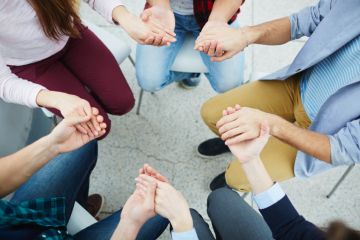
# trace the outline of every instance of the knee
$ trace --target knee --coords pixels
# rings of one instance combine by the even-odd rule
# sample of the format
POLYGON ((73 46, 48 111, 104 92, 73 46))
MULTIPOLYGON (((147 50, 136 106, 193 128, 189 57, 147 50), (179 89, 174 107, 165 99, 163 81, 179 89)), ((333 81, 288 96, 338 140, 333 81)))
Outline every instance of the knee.
POLYGON ((217 108, 213 98, 211 99, 210 99, 203 104, 200 111, 201 116, 206 125, 211 126, 215 126, 217 121, 220 119, 221 115, 221 110, 219 113, 218 108, 217 108))
POLYGON ((244 82, 244 78, 242 77, 236 77, 238 78, 230 79, 226 79, 228 80, 221 83, 222 84, 216 84, 218 85, 214 86, 214 90, 218 93, 224 93, 238 87, 244 82))
POLYGON ((118 94, 116 98, 114 100, 112 106, 107 106, 107 112, 114 115, 123 115, 131 111, 135 104, 135 99, 132 93, 132 92, 129 91, 129 92, 118 94))
POLYGON ((160 72, 158 72, 154 69, 150 70, 142 69, 136 69, 136 74, 139 86, 145 91, 150 92, 155 92, 161 90, 165 84, 166 80, 166 76, 160 72))
POLYGON ((228 205, 227 200, 230 200, 232 196, 232 194, 236 194, 235 192, 227 187, 225 187, 217 189, 211 193, 208 197, 207 202, 207 210, 208 214, 210 217, 222 207, 228 205))

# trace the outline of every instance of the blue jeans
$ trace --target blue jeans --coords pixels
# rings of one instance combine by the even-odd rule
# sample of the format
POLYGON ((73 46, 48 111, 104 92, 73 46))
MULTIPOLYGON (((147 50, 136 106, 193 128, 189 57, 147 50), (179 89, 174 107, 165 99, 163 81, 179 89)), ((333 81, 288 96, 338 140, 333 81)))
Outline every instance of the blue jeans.
MULTIPOLYGON (((197 76, 196 73, 189 73, 175 72, 170 70, 175 60, 178 53, 183 45, 186 36, 189 32, 196 38, 198 37, 201 30, 196 21, 194 15, 180 15, 175 13, 175 19, 176 23, 175 30, 177 41, 169 46, 158 47, 145 45, 138 45, 136 52, 136 74, 140 87, 146 91, 155 92, 176 81, 180 81, 184 79, 188 79, 197 76)), ((200 53, 202 59, 209 71, 206 75, 211 84, 211 85, 216 92, 222 93, 239 86, 244 80, 244 54, 240 53, 229 59, 222 62, 211 62, 210 57, 204 53, 200 53)), ((238 27, 236 23, 232 23, 231 27, 238 27)))
MULTIPOLYGON (((98 146, 96 140, 77 150, 66 154, 63 154, 52 160, 45 166, 32 176, 30 180, 18 189, 11 200, 11 202, 16 203, 37 198, 66 197, 66 219, 69 220, 75 201, 77 201, 84 207, 88 196, 89 186, 89 178, 92 171, 96 164, 98 151, 98 146)), ((89 239, 98 240, 110 239, 120 220, 120 210, 109 217, 83 230, 74 236, 75 239, 89 239)), ((142 228, 137 239, 156 239, 166 228, 168 224, 167 220, 157 216, 148 221, 142 228)))

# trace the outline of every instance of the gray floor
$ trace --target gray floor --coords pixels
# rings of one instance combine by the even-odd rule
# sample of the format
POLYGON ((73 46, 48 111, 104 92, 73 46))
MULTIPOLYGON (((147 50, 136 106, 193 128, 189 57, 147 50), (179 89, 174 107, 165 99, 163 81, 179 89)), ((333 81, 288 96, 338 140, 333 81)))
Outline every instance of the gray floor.
MULTIPOLYGON (((106 212, 111 212, 121 207, 134 189, 134 180, 138 169, 145 163, 149 163, 166 175, 172 182, 187 198, 191 207, 196 208, 207 220, 206 209, 206 200, 209 193, 208 185, 213 177, 224 170, 227 164, 232 159, 231 155, 226 155, 213 160, 205 160, 197 156, 195 150, 197 145, 202 141, 214 136, 203 124, 199 114, 199 110, 203 102, 216 94, 204 78, 199 87, 190 91, 179 88, 175 84, 153 95, 145 93, 141 116, 136 116, 135 110, 123 117, 112 117, 113 127, 111 134, 105 140, 100 143, 100 152, 99 161, 92 177, 91 191, 104 194, 107 200, 105 208, 106 212)), ((294 179, 281 184, 284 188, 299 211, 309 220, 320 226, 326 226, 328 222, 339 218, 356 228, 360 228, 360 187, 357 176, 360 172, 356 167, 331 199, 326 199, 325 196, 343 172, 345 168, 338 168, 321 175, 306 179, 294 179)), ((274 47, 260 46, 250 47, 246 52, 246 78, 255 78, 260 75, 274 71, 289 63, 304 43, 304 39, 281 46, 274 47)), ((315 1, 309 0, 247 0, 242 10, 241 21, 242 25, 250 25, 290 14, 315 1)), ((125 36, 119 28, 107 24, 98 15, 84 7, 82 11, 83 17, 94 22, 127 41, 133 46, 133 53, 135 44, 125 36)), ((139 89, 136 81, 134 69, 127 59, 121 67, 137 98, 139 89)), ((141 10, 144 1, 126 0, 126 4, 130 10, 138 14, 141 10)), ((169 239, 169 235, 166 231, 160 239, 169 239)))

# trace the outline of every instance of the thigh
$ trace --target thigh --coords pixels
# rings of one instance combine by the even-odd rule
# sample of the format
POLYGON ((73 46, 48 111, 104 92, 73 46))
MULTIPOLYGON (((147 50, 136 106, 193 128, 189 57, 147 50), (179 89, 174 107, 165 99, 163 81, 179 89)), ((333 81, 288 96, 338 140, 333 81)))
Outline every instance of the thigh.
MULTIPOLYGON (((272 136, 261 154, 261 158, 263 162, 265 167, 274 181, 283 181, 294 177, 294 166, 297 150, 289 145, 273 137, 272 136)), ((229 186, 234 189, 241 191, 250 192, 251 188, 246 176, 237 160, 233 160, 228 167, 226 171, 226 181, 229 186)))
POLYGON ((101 41, 98 37, 85 26, 81 31, 82 37, 78 39, 70 39, 66 50, 64 54, 60 59, 66 67, 66 68, 70 70, 82 84, 88 88, 105 109, 107 112, 118 115, 128 112, 134 106, 134 98, 131 90, 115 58, 109 50, 101 41))
POLYGON ((202 52, 201 56, 204 63, 208 68, 209 72, 205 74, 209 80, 212 87, 215 91, 219 93, 223 93, 241 85, 244 81, 245 57, 244 53, 240 52, 230 59, 220 62, 212 62, 209 56, 202 52))
POLYGON ((272 113, 280 116, 289 121, 295 122, 294 113, 293 93, 289 89, 286 81, 292 81, 291 79, 284 81, 257 81, 245 84, 239 87, 222 94, 215 96, 204 103, 201 110, 201 114, 204 121, 216 135, 218 131, 216 127, 216 123, 222 116, 222 112, 225 108, 239 104, 243 107, 249 107, 258 109, 262 111, 272 113))
POLYGON ((196 210, 192 209, 190 209, 191 215, 193 220, 193 224, 197 234, 199 240, 215 240, 215 239, 208 225, 203 218, 196 210))
MULTIPOLYGON (((92 107, 95 107, 99 109, 100 114, 104 117, 104 121, 107 125, 107 134, 111 127, 111 122, 106 112, 101 103, 96 99, 88 92, 83 84, 79 81, 77 77, 72 74, 61 62, 55 62, 48 67, 47 70, 37 75, 35 79, 31 80, 43 86, 50 90, 62 92, 78 96, 79 97, 88 101, 92 107)), ((62 116, 60 112, 56 109, 49 109, 50 111, 59 116, 62 116)))
POLYGON ((158 47, 146 45, 137 45, 136 52, 136 74, 138 82, 141 88, 147 91, 156 91, 161 89, 174 81, 173 74, 170 70, 174 62, 176 57, 180 50, 183 45, 187 30, 184 29, 179 19, 176 19, 176 25, 175 29, 176 37, 176 41, 169 46, 158 47))
MULTIPOLYGON (((120 221, 121 211, 117 211, 110 216, 105 219, 100 221, 96 224, 92 225, 76 234, 73 239, 80 240, 86 240, 90 239, 95 240, 110 240, 114 232, 120 221)), ((136 239, 139 240, 154 240, 158 238, 164 231, 167 228, 169 221, 159 216, 155 216, 146 222, 142 227, 136 239)))
POLYGON ((81 148, 72 152, 60 155, 52 160, 36 173, 23 185, 17 190, 11 200, 12 202, 17 203, 38 198, 65 197, 66 199, 66 215, 68 220, 69 218, 78 192, 87 179, 97 160, 97 142, 93 141, 81 148))
POLYGON ((225 240, 243 239, 252 240, 262 240, 273 239, 271 231, 262 217, 241 198, 238 193, 228 188, 220 188, 211 193, 208 199, 208 214, 211 220, 218 239, 225 240))

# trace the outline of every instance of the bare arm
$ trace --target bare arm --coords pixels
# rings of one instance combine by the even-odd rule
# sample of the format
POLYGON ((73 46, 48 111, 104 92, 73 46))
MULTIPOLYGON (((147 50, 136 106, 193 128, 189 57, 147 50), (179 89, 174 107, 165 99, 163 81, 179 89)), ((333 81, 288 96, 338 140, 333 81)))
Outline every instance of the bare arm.
POLYGON ((170 2, 169 0, 147 0, 147 4, 148 3, 152 6, 159 6, 164 7, 168 9, 171 9, 170 2))
POLYGON ((291 26, 290 19, 287 17, 282 18, 271 21, 250 27, 248 27, 243 30, 246 35, 248 39, 248 43, 251 44, 275 45, 285 44, 291 40, 291 26))
POLYGON ((272 135, 277 138, 299 150, 303 152, 327 163, 331 163, 331 151, 330 142, 328 136, 305 129, 299 127, 277 116, 274 115, 270 118, 271 134, 272 135))
POLYGON ((253 139, 259 136, 260 130, 259 126, 264 121, 268 122, 270 127, 270 134, 284 142, 305 153, 328 163, 331 163, 331 150, 329 137, 306 129, 301 128, 290 122, 274 114, 263 112, 256 109, 244 107, 242 108, 238 105, 234 107, 238 110, 233 113, 225 116, 218 121, 217 125, 220 135, 227 145, 229 145, 253 139))
POLYGON ((7 183, 5 184, 0 184, 0 197, 5 196, 15 190, 29 179, 34 173, 45 165, 49 161, 53 158, 59 153, 56 147, 54 147, 52 143, 48 137, 44 137, 31 145, 21 150, 16 153, 6 157, 0 158, 0 183, 7 183))
MULTIPOLYGON (((83 123, 87 121, 87 117, 79 117, 75 116, 64 119, 50 134, 42 138, 36 142, 13 154, 6 157, 0 158, 0 197, 5 196, 15 190, 29 179, 32 175, 60 153, 69 152, 81 147, 95 138, 91 136, 80 133, 75 127, 75 125, 83 123)), ((101 137, 105 132, 106 126, 102 124, 103 117, 99 116, 99 122, 102 129, 98 137, 101 137)))
POLYGON ((243 0, 216 0, 213 6, 213 8, 209 18, 209 21, 219 21, 228 22, 232 17, 239 9, 243 2, 243 0))

